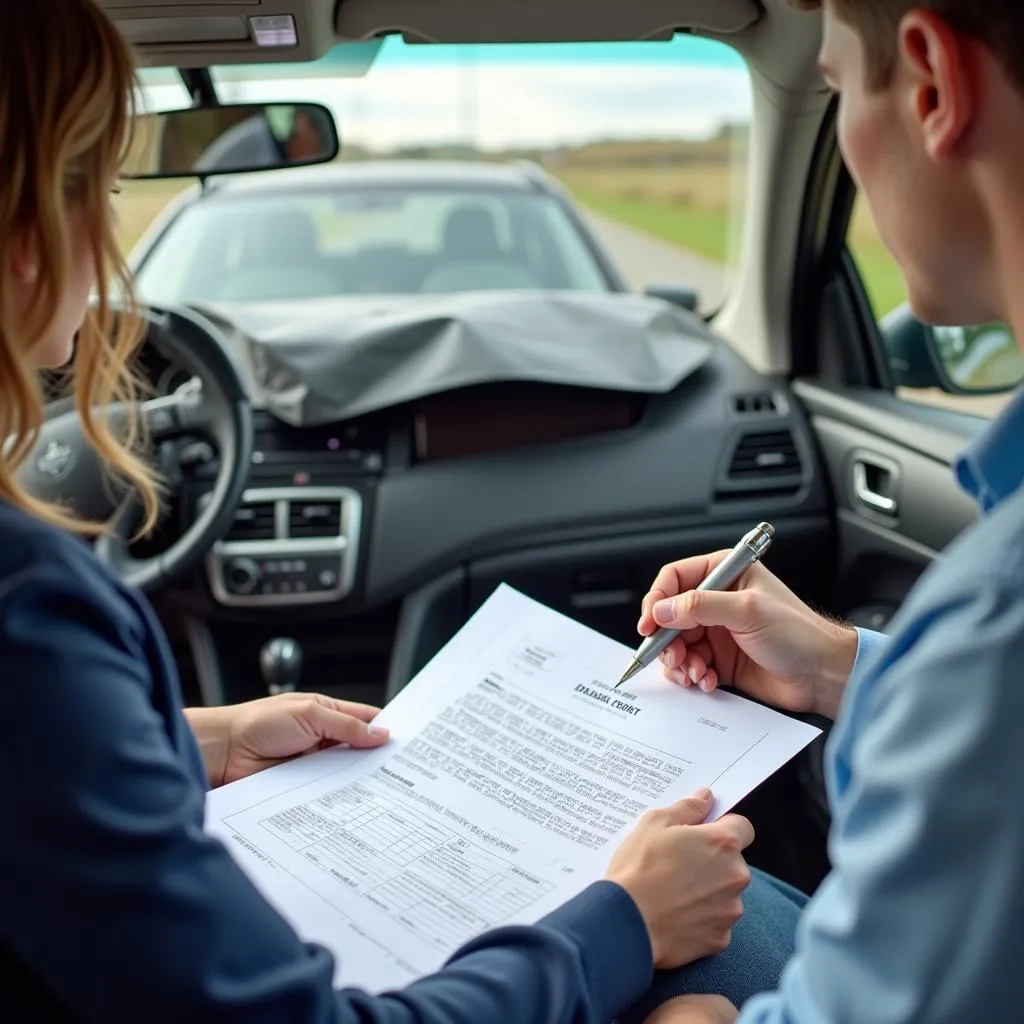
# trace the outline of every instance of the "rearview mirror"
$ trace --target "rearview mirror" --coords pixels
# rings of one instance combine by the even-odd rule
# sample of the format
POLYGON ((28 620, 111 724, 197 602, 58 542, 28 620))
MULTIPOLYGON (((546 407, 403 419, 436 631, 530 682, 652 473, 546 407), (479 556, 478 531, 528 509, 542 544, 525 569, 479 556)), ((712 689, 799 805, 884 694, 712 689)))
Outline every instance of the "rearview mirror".
POLYGON ((923 388, 936 387, 950 394, 967 395, 992 395, 1012 390, 1024 380, 1024 357, 1012 332, 1004 324, 990 324, 967 327, 932 327, 918 321, 906 305, 891 313, 882 326, 882 336, 894 385, 898 387, 923 388))
POLYGON ((320 104, 236 104, 190 108, 140 116, 138 140, 134 153, 130 155, 123 174, 124 178, 139 179, 221 175, 326 163, 338 156, 340 145, 335 121, 329 110, 320 104))

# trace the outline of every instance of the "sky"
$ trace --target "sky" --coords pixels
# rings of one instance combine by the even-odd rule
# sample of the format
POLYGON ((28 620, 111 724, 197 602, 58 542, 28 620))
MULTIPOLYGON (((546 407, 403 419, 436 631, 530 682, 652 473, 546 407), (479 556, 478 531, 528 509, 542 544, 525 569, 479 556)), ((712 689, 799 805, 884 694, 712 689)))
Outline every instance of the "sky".
MULTIPOLYGON (((670 42, 477 46, 409 45, 392 36, 384 41, 370 70, 363 77, 344 77, 338 51, 313 64, 215 70, 223 101, 274 100, 313 100, 328 104, 336 116, 342 140, 378 149, 469 140, 483 149, 552 147, 608 138, 701 138, 714 134, 723 124, 749 121, 751 103, 749 75, 740 57, 724 44, 681 35, 670 42)), ((150 108, 179 105, 186 100, 183 87, 155 85, 149 89, 150 108)), ((166 74, 147 72, 149 82, 167 81, 166 74)))

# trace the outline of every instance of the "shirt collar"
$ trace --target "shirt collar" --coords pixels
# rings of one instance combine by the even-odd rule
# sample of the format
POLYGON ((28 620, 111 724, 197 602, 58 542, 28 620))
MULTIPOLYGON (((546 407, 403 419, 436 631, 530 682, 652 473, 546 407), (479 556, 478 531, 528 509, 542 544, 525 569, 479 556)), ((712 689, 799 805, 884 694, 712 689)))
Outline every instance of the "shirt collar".
POLYGON ((990 511, 1024 484, 1024 389, 1023 388, 996 420, 960 455, 955 464, 955 471, 961 487, 975 498, 983 511, 990 511))

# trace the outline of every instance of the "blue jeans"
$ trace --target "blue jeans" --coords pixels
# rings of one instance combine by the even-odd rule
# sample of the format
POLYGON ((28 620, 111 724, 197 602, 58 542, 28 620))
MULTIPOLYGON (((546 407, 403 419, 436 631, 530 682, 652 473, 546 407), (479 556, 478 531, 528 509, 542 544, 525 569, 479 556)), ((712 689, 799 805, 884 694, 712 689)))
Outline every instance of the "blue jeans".
POLYGON ((722 994, 740 1008, 751 996, 778 988, 782 972, 793 952, 797 922, 807 899, 804 894, 774 877, 755 870, 750 885, 744 894, 744 915, 733 931, 731 945, 723 953, 697 961, 677 970, 656 972, 653 983, 647 994, 619 1020, 621 1024, 638 1024, 657 1007, 671 998, 686 994, 722 994))

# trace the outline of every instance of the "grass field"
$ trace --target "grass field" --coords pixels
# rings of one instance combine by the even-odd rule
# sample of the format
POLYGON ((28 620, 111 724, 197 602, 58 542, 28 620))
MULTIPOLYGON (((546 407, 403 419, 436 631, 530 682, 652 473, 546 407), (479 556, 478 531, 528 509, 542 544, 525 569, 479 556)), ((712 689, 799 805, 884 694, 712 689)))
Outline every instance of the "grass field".
POLYGON ((604 192, 589 186, 572 187, 573 195, 581 205, 615 220, 699 254, 715 262, 726 263, 728 259, 729 219, 725 212, 688 204, 672 204, 636 196, 627 196, 604 192))
MULTIPOLYGON (((742 210, 743 182, 731 174, 727 163, 716 166, 645 168, 606 168, 575 167, 552 169, 583 206, 717 262, 728 262, 742 210)), ((879 318, 905 301, 906 291, 898 269, 881 242, 866 210, 858 205, 850 230, 851 247, 879 318)))

